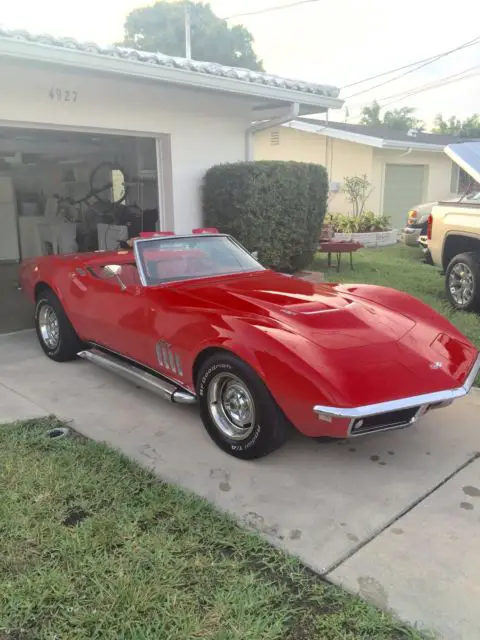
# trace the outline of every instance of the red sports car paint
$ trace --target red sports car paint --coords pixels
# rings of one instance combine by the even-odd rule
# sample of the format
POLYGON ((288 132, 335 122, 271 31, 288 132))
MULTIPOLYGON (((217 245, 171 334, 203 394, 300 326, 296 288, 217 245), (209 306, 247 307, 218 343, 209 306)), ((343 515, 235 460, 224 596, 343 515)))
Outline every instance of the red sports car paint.
POLYGON ((344 437, 347 433, 349 420, 341 418, 321 419, 313 412, 313 405, 354 407, 456 388, 463 384, 478 354, 474 346, 443 317, 416 299, 396 290, 368 285, 314 284, 267 270, 199 278, 148 287, 141 286, 132 251, 119 251, 44 257, 27 261, 22 265, 20 278, 23 290, 33 301, 41 286, 48 286, 57 294, 77 332, 83 340, 99 344, 152 368, 172 379, 171 371, 164 370, 157 359, 156 345, 164 340, 181 363, 182 374, 173 378, 186 388, 195 391, 194 368, 207 349, 225 349, 237 355, 255 369, 293 425, 305 435, 344 437), (126 289, 122 290, 117 280, 99 278, 96 271, 106 264, 132 265, 124 270, 126 289))

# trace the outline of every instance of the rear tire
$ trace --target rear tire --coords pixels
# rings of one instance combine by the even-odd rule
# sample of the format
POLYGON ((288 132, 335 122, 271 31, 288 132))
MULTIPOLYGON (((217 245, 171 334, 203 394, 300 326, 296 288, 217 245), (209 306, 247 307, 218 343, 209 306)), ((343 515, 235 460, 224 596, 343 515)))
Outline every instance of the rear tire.
POLYGON ((455 256, 448 265, 446 273, 445 285, 447 298, 452 305, 457 309, 467 311, 476 311, 480 310, 480 254, 473 252, 466 252, 455 256))
POLYGON ((53 291, 49 289, 41 292, 36 303, 35 316, 35 326, 38 339, 43 350, 48 357, 54 361, 61 362, 72 360, 82 348, 82 343, 78 337, 61 304, 58 298, 53 291))
POLYGON ((218 447, 230 455, 245 460, 263 457, 277 449, 285 442, 289 435, 290 425, 263 382, 251 367, 236 357, 226 352, 218 352, 204 362, 199 371, 197 378, 197 389, 199 400, 201 417, 208 434, 218 447))

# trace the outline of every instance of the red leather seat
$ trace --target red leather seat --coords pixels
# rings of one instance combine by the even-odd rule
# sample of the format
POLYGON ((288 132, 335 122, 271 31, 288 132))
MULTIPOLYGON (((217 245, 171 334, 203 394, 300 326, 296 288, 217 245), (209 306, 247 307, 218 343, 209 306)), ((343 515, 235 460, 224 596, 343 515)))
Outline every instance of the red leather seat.
POLYGON ((204 252, 196 249, 188 250, 159 251, 156 255, 157 259, 155 263, 150 263, 155 265, 156 276, 160 279, 179 279, 201 275, 207 275, 210 271, 211 263, 204 252))
POLYGON ((123 264, 121 273, 120 277, 123 283, 127 286, 137 286, 141 285, 141 283, 137 268, 135 265, 129 264, 123 264))
POLYGON ((162 279, 181 278, 188 275, 188 258, 184 256, 173 257, 175 258, 170 257, 165 260, 162 259, 157 262, 156 267, 157 276, 162 279))

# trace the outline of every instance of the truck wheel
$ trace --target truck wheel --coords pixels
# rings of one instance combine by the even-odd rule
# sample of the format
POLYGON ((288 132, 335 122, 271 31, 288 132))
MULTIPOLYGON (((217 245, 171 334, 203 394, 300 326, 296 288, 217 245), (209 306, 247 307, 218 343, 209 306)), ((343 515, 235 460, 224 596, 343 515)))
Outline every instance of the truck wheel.
POLYGON ((473 252, 467 252, 455 256, 448 265, 446 273, 446 293, 449 300, 452 305, 459 310, 472 311, 480 310, 480 255, 473 252))
POLYGON ((287 439, 290 429, 288 422, 263 382, 253 370, 243 361, 228 353, 218 353, 206 360, 198 373, 197 386, 202 421, 210 437, 222 450, 235 457, 246 460, 265 456, 280 447, 287 439))
POLYGON ((62 306, 58 298, 52 290, 45 290, 40 295, 36 303, 35 316, 35 325, 38 338, 41 346, 46 355, 53 360, 60 362, 71 360, 75 358, 77 354, 82 348, 82 344, 64 311, 62 306))

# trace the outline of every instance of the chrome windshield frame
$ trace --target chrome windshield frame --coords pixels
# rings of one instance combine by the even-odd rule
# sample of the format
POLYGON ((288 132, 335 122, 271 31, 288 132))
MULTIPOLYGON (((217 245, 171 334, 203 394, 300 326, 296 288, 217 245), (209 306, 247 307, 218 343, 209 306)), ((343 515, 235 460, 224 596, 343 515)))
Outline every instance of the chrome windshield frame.
POLYGON ((236 271, 218 274, 210 274, 185 278, 178 278, 178 280, 167 280, 168 283, 176 281, 179 282, 196 280, 196 278, 211 277, 217 277, 247 273, 267 270, 242 244, 229 234, 221 233, 201 233, 197 234, 185 234, 162 236, 157 236, 146 238, 138 238, 133 241, 133 252, 139 275, 142 286, 146 287, 159 285, 148 284, 147 276, 145 272, 144 265, 140 253, 140 246, 144 243, 171 241, 179 239, 197 239, 205 237, 225 237, 244 251, 260 268, 254 270, 236 271))

